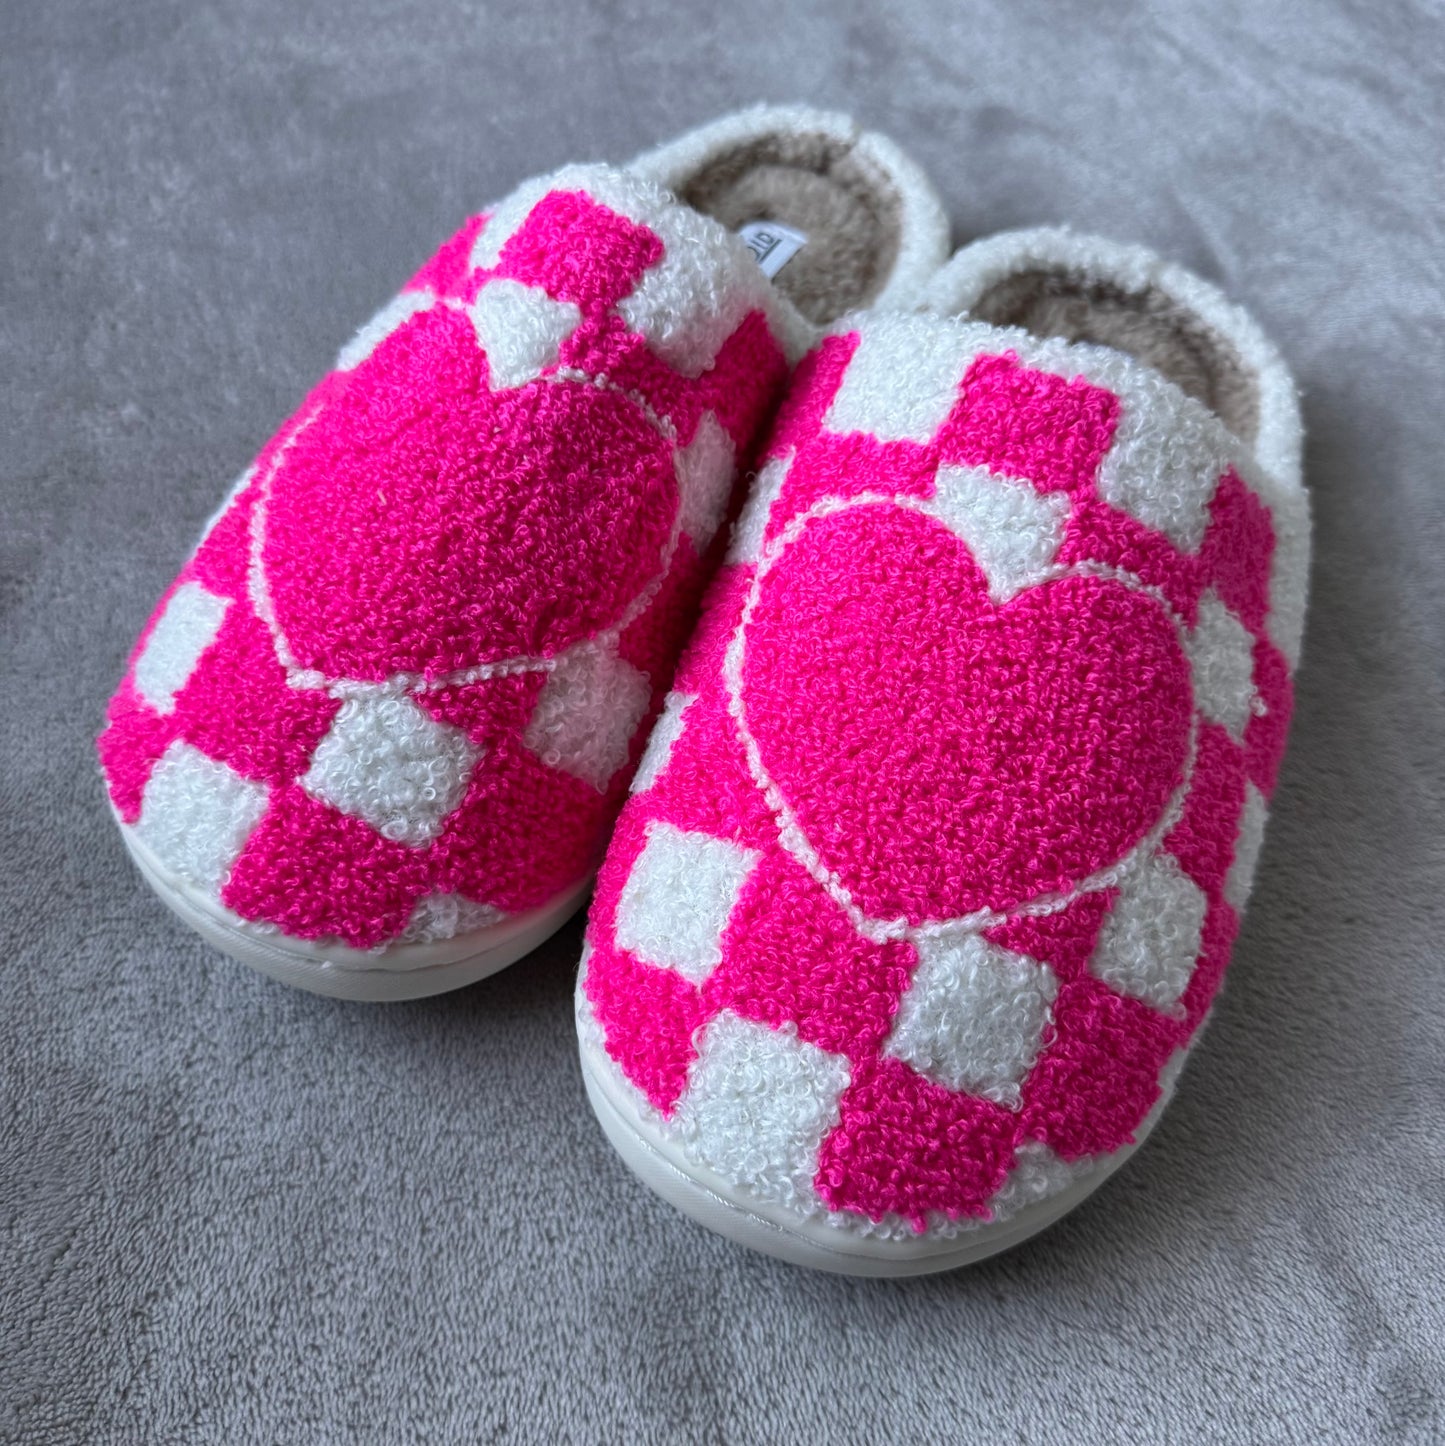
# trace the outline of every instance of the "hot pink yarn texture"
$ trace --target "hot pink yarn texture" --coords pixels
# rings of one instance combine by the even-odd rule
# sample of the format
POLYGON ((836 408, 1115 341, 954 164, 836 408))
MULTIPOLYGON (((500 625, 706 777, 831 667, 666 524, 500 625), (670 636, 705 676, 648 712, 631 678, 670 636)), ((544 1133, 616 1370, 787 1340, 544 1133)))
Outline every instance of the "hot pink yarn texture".
POLYGON ((1125 855, 1156 821, 1184 774, 1192 709, 1187 664, 1169 618, 1152 599, 1111 579, 1072 575, 1029 589, 997 608, 965 544, 939 522, 914 512, 882 505, 857 507, 811 524, 770 572, 748 626, 742 695, 762 759, 827 868, 841 879, 866 914, 914 923, 1014 907, 1040 895, 1061 892, 1125 855))
POLYGON ((1160 1095, 1160 1072, 1206 1017, 1239 923, 1225 892, 1250 784, 1267 798, 1275 781, 1291 704, 1289 670, 1266 630, 1275 537, 1269 509, 1231 467, 1216 480, 1201 545, 1188 550, 1102 498, 1098 478, 1120 426, 1121 399, 1092 381, 1031 368, 1003 346, 967 364, 950 411, 927 443, 829 430, 826 416, 861 342, 856 333, 828 338, 801 364, 764 456, 786 469, 762 531, 761 560, 734 561, 717 575, 676 677, 682 724, 655 779, 624 806, 593 900, 584 991, 615 1065, 666 1118, 685 1096, 705 1024, 725 1009, 846 1059, 849 1078, 819 1152, 814 1187, 825 1208, 914 1225, 985 1215, 1025 1144, 1040 1142, 1068 1163, 1128 1145, 1160 1095), (1040 1048, 1011 1106, 930 1080, 884 1048, 919 964, 916 929, 971 918, 987 942, 1048 966, 1057 985, 1040 1048), (650 830, 662 825, 738 845, 752 861, 719 941, 720 960, 699 983, 619 945, 617 916, 650 830), (1178 1001, 1158 1007, 1097 978, 1090 965, 1121 895, 1116 866, 1137 855, 1183 875, 1205 898, 1196 962, 1178 1001), (1059 500, 1059 542, 1044 573, 1000 601, 970 546, 931 509, 939 467, 979 468, 1059 500), (1187 650, 1203 596, 1212 592, 1253 637, 1255 707, 1238 735, 1203 714, 1187 650))
MULTIPOLYGON (((510 913, 541 905, 594 868, 711 569, 708 546, 682 531, 678 460, 709 414, 741 460, 783 385, 785 358, 761 312, 748 312, 699 377, 680 375, 615 310, 667 253, 655 232, 577 189, 546 193, 507 239, 491 271, 472 264, 487 217, 473 217, 408 284, 398 322, 355 364, 327 375, 272 442, 146 625, 97 744, 113 804, 126 824, 140 819, 155 763, 179 741, 267 789, 265 810, 228 872, 219 900, 236 913, 293 935, 371 949, 397 937, 424 896, 449 893, 510 913), (304 787, 307 772, 344 702, 368 686, 384 688, 462 734, 475 752, 461 800, 424 842, 398 842, 304 787), (549 762, 527 741, 554 663, 595 638, 647 686, 625 762, 602 784, 549 762), (551 359, 521 384, 498 386, 469 309, 493 281, 535 300, 534 313, 571 317, 551 359), (169 601, 191 582, 225 604, 224 620, 165 710, 141 693, 135 668, 169 601)), ((704 288, 678 305, 704 307, 717 299, 704 288)), ((582 708, 601 706, 578 684, 582 708)))

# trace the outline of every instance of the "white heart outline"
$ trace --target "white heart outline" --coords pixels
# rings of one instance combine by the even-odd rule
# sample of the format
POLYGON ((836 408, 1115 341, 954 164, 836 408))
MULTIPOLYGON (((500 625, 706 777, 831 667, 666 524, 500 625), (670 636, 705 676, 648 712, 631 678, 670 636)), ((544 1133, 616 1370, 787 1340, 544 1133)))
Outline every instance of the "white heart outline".
MULTIPOLYGON (((869 491, 849 497, 825 496, 794 517, 763 549, 750 581, 748 595, 724 655, 722 672, 729 711, 743 747, 751 775, 773 814, 782 846, 845 912, 859 934, 877 943, 945 937, 983 932, 1018 917, 1035 917, 1057 913, 1083 895, 1115 887, 1159 849, 1164 838, 1180 820, 1193 780, 1199 736, 1199 711, 1194 699, 1192 668, 1190 722, 1182 780, 1170 796, 1157 823, 1124 856, 1061 893, 1042 895, 1003 911, 984 909, 967 915, 913 925, 904 917, 876 919, 859 908, 842 879, 822 861, 782 792, 763 763, 761 751, 748 723, 742 693, 747 629, 757 605, 763 582, 786 550, 812 522, 863 506, 888 506, 913 511, 944 527, 929 509, 929 499, 869 491)), ((1187 628, 1162 591, 1125 570, 1100 563, 1082 562, 1068 565, 1053 564, 1030 573, 1015 597, 1040 584, 1072 576, 1090 576, 1115 581, 1156 601, 1170 620, 1188 669, 1187 628)), ((967 551, 967 544, 950 530, 949 534, 967 551)))

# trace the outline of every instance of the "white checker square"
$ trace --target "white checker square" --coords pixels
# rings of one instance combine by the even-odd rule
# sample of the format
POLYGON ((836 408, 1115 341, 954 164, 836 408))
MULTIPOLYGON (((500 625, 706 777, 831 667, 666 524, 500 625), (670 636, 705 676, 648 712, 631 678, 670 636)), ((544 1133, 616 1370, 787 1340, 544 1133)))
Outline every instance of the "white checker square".
POLYGON ((447 816, 462 803, 469 778, 482 753, 461 730, 437 721, 407 697, 368 693, 346 699, 313 754, 310 767, 298 782, 310 795, 346 814, 362 818, 386 838, 415 847, 423 846, 440 833, 447 816))
POLYGON ((558 361, 559 348, 581 321, 580 309, 572 302, 555 300, 542 289, 503 278, 486 281, 469 312, 479 343, 487 358, 489 386, 494 390, 514 388, 532 380, 558 361))
POLYGON ((936 1083, 1014 1107, 1019 1103, 1021 1085, 1038 1056, 1049 1021, 1058 983, 1048 966, 993 944, 975 934, 921 939, 918 943, 919 964, 900 1004, 893 1030, 883 1052, 902 1060, 936 1083))
POLYGON ((958 401, 959 387, 970 357, 954 333, 925 318, 882 314, 870 317, 822 424, 834 433, 863 432, 882 440, 930 441, 958 401))
POLYGON ((616 943, 646 963, 674 970, 700 985, 722 960, 721 941, 737 899, 759 856, 756 851, 702 833, 682 830, 658 819, 648 825, 646 841, 623 887, 616 912, 616 943))
POLYGON ((454 893, 424 895, 418 900, 399 939, 400 943, 427 943, 447 940, 494 926, 506 917, 501 910, 454 893))
POLYGON ((1014 1216, 1024 1209, 1056 1195, 1095 1168, 1094 1158, 1087 1156, 1071 1162, 1065 1161, 1047 1145, 1037 1140, 1027 1140, 1017 1148, 1014 1163, 1004 1183, 989 1201, 993 1222, 1001 1222, 1014 1216))
POLYGON ((672 692, 666 698, 662 712, 654 726, 630 788, 633 793, 642 792, 652 787, 668 765, 673 749, 683 733, 686 725, 685 713, 697 695, 672 692))
POLYGON ((1100 467, 1098 490, 1103 500, 1166 536, 1187 553, 1198 549, 1207 526, 1209 504, 1218 481, 1230 462, 1230 438, 1220 422, 1203 404, 1179 392, 1161 376, 1139 376, 1132 373, 1118 386, 1122 408, 1114 439, 1100 467))
POLYGON ((1252 782, 1247 782, 1234 856, 1223 886, 1224 897, 1238 915, 1242 916, 1251 892, 1267 823, 1268 807, 1263 794, 1252 782))
POLYGON ((346 371, 353 370, 371 355, 384 340, 421 312, 431 309, 438 301, 433 291, 423 289, 402 291, 371 318, 339 352, 335 370, 346 371))
POLYGON ((204 651, 215 641, 230 604, 229 600, 213 594, 198 583, 188 581, 175 590, 155 624, 134 667, 133 683, 140 696, 161 714, 173 712, 177 696, 191 676, 204 651))
POLYGON ((795 454, 790 450, 785 456, 772 459, 763 466, 752 482, 747 499, 734 526, 727 559, 731 564, 748 564, 757 562, 761 555, 771 509, 780 496, 795 454))
POLYGON ((568 772, 604 792, 613 776, 627 763, 634 735, 650 704, 652 693, 649 677, 618 656, 613 645, 588 640, 559 655, 540 694, 524 736, 524 744, 547 765, 568 772))
POLYGON ((1253 649, 1255 639, 1211 589, 1200 598, 1196 624, 1188 643, 1196 701, 1205 716, 1223 725, 1236 741, 1242 740, 1255 700, 1253 649))
POLYGON ((720 526, 730 501, 735 468, 735 450, 731 439, 712 410, 702 413, 693 440, 685 447, 677 449, 674 460, 680 495, 680 529, 691 539, 697 552, 704 552, 720 526))
POLYGON ((943 465, 937 471, 934 495, 923 507, 964 541, 987 580, 993 601, 1003 603, 1038 578, 1052 562, 1063 539, 1070 511, 1069 497, 1062 492, 1042 493, 1026 481, 994 475, 983 468, 943 465))
POLYGON ((1310 521, 1308 500, 1298 484, 1290 488, 1267 483, 1249 465, 1236 461, 1236 469, 1270 511, 1275 540, 1270 570, 1269 607, 1265 625, 1270 639, 1284 655, 1291 671, 1298 667, 1309 588, 1310 521))
POLYGON ((643 274, 635 288, 616 308, 630 330, 645 337, 652 352, 687 377, 696 378, 713 365, 722 346, 752 310, 775 311, 770 285, 739 241, 709 218, 684 207, 669 206, 651 211, 644 220, 664 243, 663 257, 643 274))
POLYGON ((698 1054, 674 1117, 688 1154, 735 1184, 746 1187, 761 1198, 806 1207, 815 1201, 813 1183, 821 1141, 839 1121, 839 1100, 851 1077, 847 1060, 799 1039, 792 1025, 777 1030, 725 1010, 708 1023, 698 1039, 698 1054))
POLYGON ((268 806, 267 786, 247 779, 183 741, 173 742, 155 765, 145 787, 134 834, 173 875, 217 899, 235 861, 268 806))
POLYGON ((1198 955, 1208 903, 1205 893, 1183 873, 1173 856, 1161 852, 1142 862, 1120 885, 1120 892, 1104 924, 1090 964, 1091 974, 1118 992, 1143 1001, 1162 1012, 1173 1013, 1192 976, 1198 955))

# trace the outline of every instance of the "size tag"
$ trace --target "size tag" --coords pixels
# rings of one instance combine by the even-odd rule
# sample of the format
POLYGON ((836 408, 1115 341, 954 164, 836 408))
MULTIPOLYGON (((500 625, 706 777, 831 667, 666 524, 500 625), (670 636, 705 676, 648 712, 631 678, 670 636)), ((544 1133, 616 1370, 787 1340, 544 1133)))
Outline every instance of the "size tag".
POLYGON ((737 234, 754 255, 763 274, 771 279, 808 243, 807 235, 782 223, 762 220, 749 222, 740 227, 737 234))

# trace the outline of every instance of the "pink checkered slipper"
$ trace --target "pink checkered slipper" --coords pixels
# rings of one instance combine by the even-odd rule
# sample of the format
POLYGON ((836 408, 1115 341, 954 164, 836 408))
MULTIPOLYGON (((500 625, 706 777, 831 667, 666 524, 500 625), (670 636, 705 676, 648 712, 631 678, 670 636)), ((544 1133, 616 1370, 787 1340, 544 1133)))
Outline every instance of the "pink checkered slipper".
POLYGON ((845 319, 803 363, 621 816, 597 886, 578 997, 582 1065, 594 1110, 629 1166, 667 1199, 717 1231, 797 1263, 858 1274, 911 1274, 966 1264, 1027 1237, 1079 1202, 1128 1156, 1156 1120, 1220 983, 1248 894, 1284 743, 1305 606, 1308 535, 1296 394, 1284 365, 1253 322, 1202 281, 1141 251, 1046 230, 999 237, 961 251, 932 286, 930 314, 845 319))
POLYGON ((111 801, 140 870, 169 906, 216 945, 263 972, 319 992, 369 999, 414 997, 464 985, 510 962, 558 927, 580 904, 689 626, 737 469, 815 328, 855 306, 915 298, 945 251, 946 221, 926 181, 891 144, 837 117, 786 108, 734 115, 619 169, 582 165, 530 183, 464 227, 355 338, 238 484, 141 634, 98 745, 111 801))

